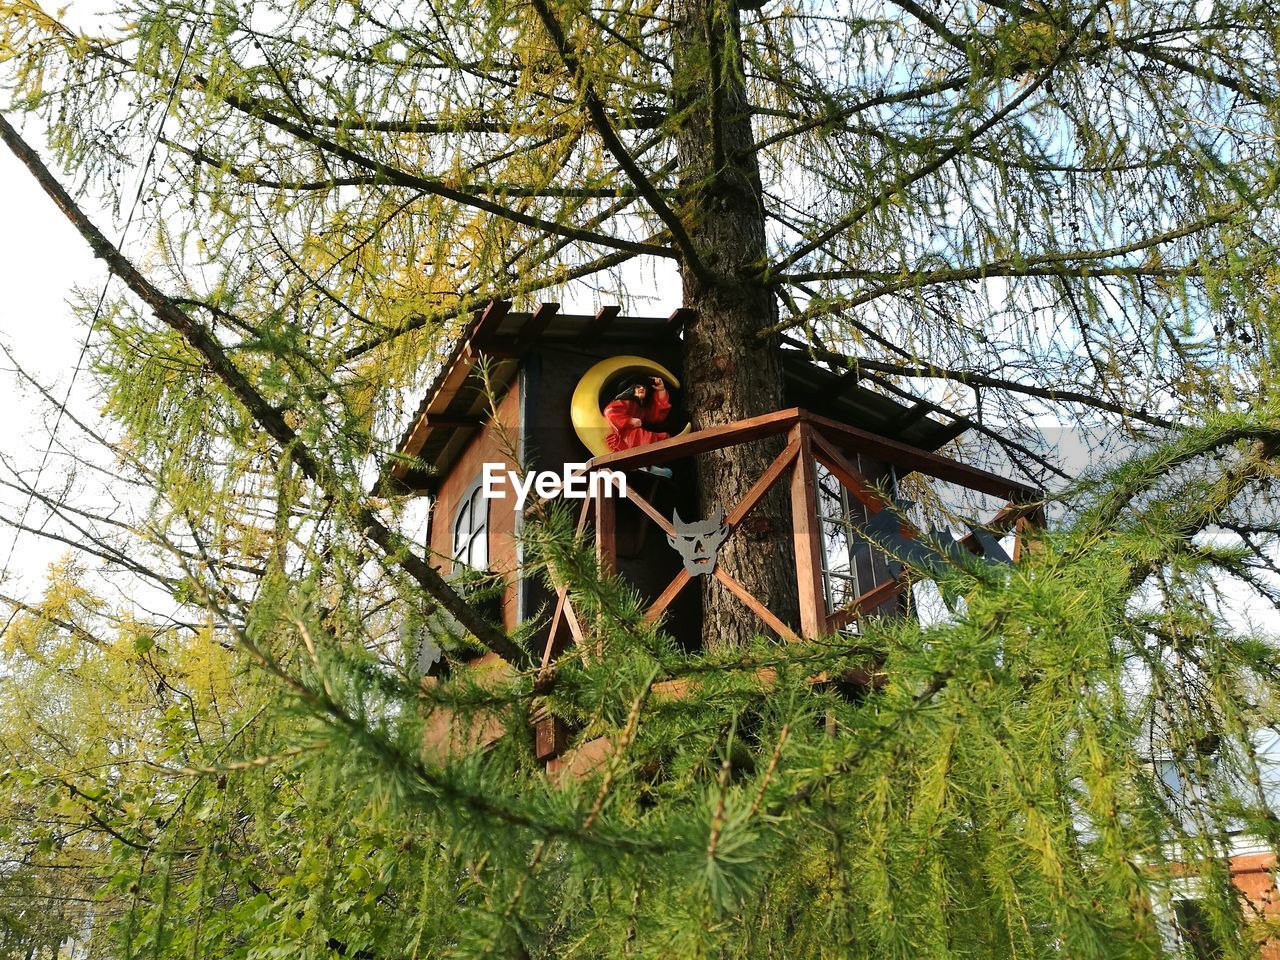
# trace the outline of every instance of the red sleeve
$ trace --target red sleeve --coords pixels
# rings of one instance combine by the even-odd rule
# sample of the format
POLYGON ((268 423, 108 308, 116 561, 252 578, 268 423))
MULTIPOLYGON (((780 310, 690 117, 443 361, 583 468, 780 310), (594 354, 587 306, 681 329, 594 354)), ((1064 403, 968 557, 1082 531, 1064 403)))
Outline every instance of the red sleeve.
POLYGON ((606 420, 612 425, 615 430, 623 430, 630 426, 629 421, 636 416, 628 409, 634 404, 624 400, 613 400, 603 409, 603 414, 606 420))
POLYGON ((643 421, 646 425, 657 425, 663 423, 672 407, 667 392, 653 391, 647 400, 642 417, 643 421))

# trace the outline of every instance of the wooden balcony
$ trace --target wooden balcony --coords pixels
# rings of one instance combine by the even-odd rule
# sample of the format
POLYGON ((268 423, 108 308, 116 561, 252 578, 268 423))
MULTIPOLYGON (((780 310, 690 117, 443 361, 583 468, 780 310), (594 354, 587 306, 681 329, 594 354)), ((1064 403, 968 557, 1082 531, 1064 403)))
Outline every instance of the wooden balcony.
MULTIPOLYGON (((893 467, 899 477, 915 472, 997 498, 1005 504, 980 527, 1000 535, 1042 522, 1041 492, 1016 481, 819 416, 797 407, 724 426, 706 429, 592 460, 587 472, 605 469, 628 471, 669 464, 711 451, 779 436, 785 437, 785 446, 736 505, 726 506, 725 523, 731 538, 770 489, 785 483, 789 490, 799 623, 787 624, 718 563, 711 575, 759 619, 762 627, 785 640, 822 637, 843 630, 868 611, 881 609, 908 588, 909 571, 880 583, 830 611, 823 582, 823 546, 815 470, 819 464, 870 517, 891 506, 871 481, 853 465, 861 454, 893 467)), ((578 530, 592 529, 601 570, 612 574, 617 568, 617 512, 620 500, 600 493, 583 501, 578 520, 578 530)), ((565 585, 556 590, 552 619, 541 664, 546 671, 569 644, 588 642, 565 585)), ((694 578, 682 568, 649 603, 645 616, 657 622, 694 578)), ((651 523, 668 536, 674 533, 672 521, 636 489, 636 483, 627 483, 626 499, 651 523)), ((958 542, 973 553, 982 552, 978 539, 971 533, 958 542)), ((920 536, 904 522, 899 529, 904 539, 920 536)), ((1016 561, 1022 538, 1016 535, 1014 557, 1016 561)))

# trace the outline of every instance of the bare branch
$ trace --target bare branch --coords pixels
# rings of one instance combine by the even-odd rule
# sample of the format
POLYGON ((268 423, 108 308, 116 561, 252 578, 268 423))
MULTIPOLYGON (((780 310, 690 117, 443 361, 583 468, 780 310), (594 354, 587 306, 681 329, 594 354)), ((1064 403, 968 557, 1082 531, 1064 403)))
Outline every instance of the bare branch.
MULTIPOLYGON (((441 180, 421 176, 368 157, 266 109, 256 101, 234 94, 223 94, 220 99, 229 106, 247 115, 263 121, 309 144, 373 173, 379 182, 413 188, 510 221, 555 235, 638 254, 671 258, 676 255, 669 248, 629 241, 561 224, 521 212, 453 187, 441 180)), ((206 85, 202 77, 199 82, 206 85)))
POLYGON ((429 595, 496 654, 514 664, 527 665, 530 656, 462 600, 441 576, 413 551, 408 542, 385 526, 364 501, 350 493, 330 465, 316 457, 275 408, 261 395, 208 332, 157 288, 98 230, 5 117, 0 114, 0 136, 95 252, 152 311, 156 317, 183 337, 189 345, 207 361, 211 369, 263 429, 273 438, 304 474, 337 502, 353 501, 350 509, 364 536, 377 545, 390 563, 401 568, 429 595))
POLYGON ((666 225, 688 268, 704 282, 710 282, 710 275, 679 218, 640 168, 613 128, 590 79, 585 76, 576 55, 570 46, 559 23, 545 0, 531 0, 532 4, 553 42, 563 62, 582 89, 584 103, 591 119, 606 147, 652 209, 666 225))

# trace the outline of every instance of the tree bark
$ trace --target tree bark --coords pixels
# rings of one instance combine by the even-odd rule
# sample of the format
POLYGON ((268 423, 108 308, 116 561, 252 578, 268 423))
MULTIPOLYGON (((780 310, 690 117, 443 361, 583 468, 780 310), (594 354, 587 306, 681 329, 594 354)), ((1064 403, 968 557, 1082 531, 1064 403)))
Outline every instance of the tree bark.
MULTIPOLYGON (((762 189, 752 130, 751 109, 742 72, 739 9, 734 0, 672 0, 676 24, 674 114, 678 119, 677 145, 680 170, 680 215, 702 264, 682 263, 684 305, 694 311, 684 338, 685 400, 696 428, 720 425, 781 409, 784 401, 779 341, 759 339, 758 332, 776 321, 777 305, 773 291, 759 278, 767 253, 762 189)), ((720 550, 719 563, 785 622, 796 623, 796 590, 788 508, 779 485, 720 550)), ((727 513, 757 479, 780 448, 780 441, 734 447, 700 456, 697 475, 704 517, 723 504, 727 513)), ((704 645, 709 651, 739 646, 767 630, 755 616, 711 577, 703 577, 704 645)))

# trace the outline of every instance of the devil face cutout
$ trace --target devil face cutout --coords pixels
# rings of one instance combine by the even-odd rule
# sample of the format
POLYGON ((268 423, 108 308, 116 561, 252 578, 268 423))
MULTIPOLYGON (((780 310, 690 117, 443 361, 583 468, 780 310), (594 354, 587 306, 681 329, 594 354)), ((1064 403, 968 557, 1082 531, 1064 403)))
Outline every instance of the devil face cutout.
POLYGON ((687 523, 680 518, 678 510, 673 513, 674 534, 667 537, 669 543, 681 556, 685 571, 694 576, 712 573, 715 569, 718 551, 727 538, 730 532, 724 524, 724 508, 718 506, 713 516, 709 519, 687 523))

